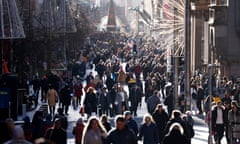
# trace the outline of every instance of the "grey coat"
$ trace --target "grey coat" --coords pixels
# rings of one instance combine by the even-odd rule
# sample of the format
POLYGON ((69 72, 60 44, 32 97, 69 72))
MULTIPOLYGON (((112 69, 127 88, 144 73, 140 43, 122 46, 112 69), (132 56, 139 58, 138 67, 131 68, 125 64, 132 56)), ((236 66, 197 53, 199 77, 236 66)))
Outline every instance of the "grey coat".
POLYGON ((125 106, 125 110, 129 109, 128 100, 128 96, 126 92, 125 91, 123 92, 124 96, 123 94, 124 100, 123 102, 122 96, 120 92, 118 92, 115 99, 114 104, 116 108, 116 112, 117 114, 121 114, 123 111, 123 103, 125 106))
POLYGON ((239 109, 235 114, 231 109, 228 114, 228 119, 230 127, 229 125, 228 129, 229 133, 229 137, 233 136, 233 138, 240 138, 240 113, 239 109))

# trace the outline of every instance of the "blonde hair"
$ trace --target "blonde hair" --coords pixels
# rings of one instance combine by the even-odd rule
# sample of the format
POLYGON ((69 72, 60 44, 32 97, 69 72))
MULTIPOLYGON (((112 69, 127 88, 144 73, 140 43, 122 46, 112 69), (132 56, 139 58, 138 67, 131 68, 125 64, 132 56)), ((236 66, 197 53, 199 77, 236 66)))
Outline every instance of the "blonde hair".
POLYGON ((94 88, 90 86, 89 88, 88 86, 87 93, 92 92, 94 93, 95 88, 94 90, 94 88))
POLYGON ((148 117, 150 120, 150 121, 155 123, 152 116, 148 113, 146 113, 143 117, 143 123, 145 123, 145 121, 148 117))
POLYGON ((172 124, 169 129, 169 134, 173 129, 177 128, 183 136, 184 132, 184 130, 181 124, 177 122, 176 122, 172 124))

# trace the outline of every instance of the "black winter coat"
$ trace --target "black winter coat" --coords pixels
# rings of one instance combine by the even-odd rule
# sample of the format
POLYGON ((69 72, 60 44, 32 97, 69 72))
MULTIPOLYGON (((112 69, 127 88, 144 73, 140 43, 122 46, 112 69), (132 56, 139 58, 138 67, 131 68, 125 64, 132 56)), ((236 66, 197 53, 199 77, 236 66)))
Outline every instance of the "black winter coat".
POLYGON ((52 142, 56 143, 57 144, 67 144, 67 134, 65 130, 61 128, 59 129, 53 128, 55 129, 49 129, 46 133, 46 134, 45 138, 51 141, 52 142))
POLYGON ((173 130, 169 133, 171 134, 166 135, 163 140, 163 144, 188 144, 187 138, 183 135, 181 135, 181 133, 177 130, 173 130))
POLYGON ((97 98, 95 93, 91 93, 90 92, 86 93, 86 96, 84 102, 85 112, 90 115, 92 112, 98 113, 97 112, 97 98))
POLYGON ((72 91, 70 87, 67 86, 63 88, 60 92, 61 95, 60 98, 61 96, 60 101, 65 105, 70 105, 71 103, 71 99, 72 99, 71 95, 72 91))
MULTIPOLYGON (((217 112, 217 106, 213 108, 215 109, 212 110, 212 122, 211 120, 212 124, 212 130, 215 131, 216 130, 216 126, 217 112)), ((224 121, 228 119, 224 117, 227 115, 224 115, 225 111, 224 107, 222 107, 222 118, 224 123, 227 123, 227 121, 224 121)))
POLYGON ((127 127, 126 128, 120 131, 121 130, 115 129, 114 129, 111 131, 110 132, 107 138, 106 139, 105 144, 137 144, 137 140, 136 136, 132 130, 127 127))

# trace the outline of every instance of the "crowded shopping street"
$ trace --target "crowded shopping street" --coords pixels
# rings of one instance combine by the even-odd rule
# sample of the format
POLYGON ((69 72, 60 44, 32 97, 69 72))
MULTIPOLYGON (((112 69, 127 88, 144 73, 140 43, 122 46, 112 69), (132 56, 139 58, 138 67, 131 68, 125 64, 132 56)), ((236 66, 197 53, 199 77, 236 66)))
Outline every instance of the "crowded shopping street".
POLYGON ((239 57, 240 33, 240 2, 235 0, 118 0, 0 0, 0 58, 3 62, 0 66, 0 144, 7 144, 165 144, 240 144, 240 61, 239 57))

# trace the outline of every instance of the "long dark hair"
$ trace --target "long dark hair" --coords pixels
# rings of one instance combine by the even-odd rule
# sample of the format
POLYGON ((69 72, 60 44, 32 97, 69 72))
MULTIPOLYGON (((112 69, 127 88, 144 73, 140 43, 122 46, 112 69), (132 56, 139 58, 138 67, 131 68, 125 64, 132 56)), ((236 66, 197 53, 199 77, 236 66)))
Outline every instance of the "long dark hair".
POLYGON ((83 134, 84 134, 91 129, 93 128, 91 126, 93 121, 95 120, 96 121, 101 132, 106 132, 106 130, 100 121, 96 116, 91 116, 88 120, 88 121, 85 128, 84 129, 83 134))

